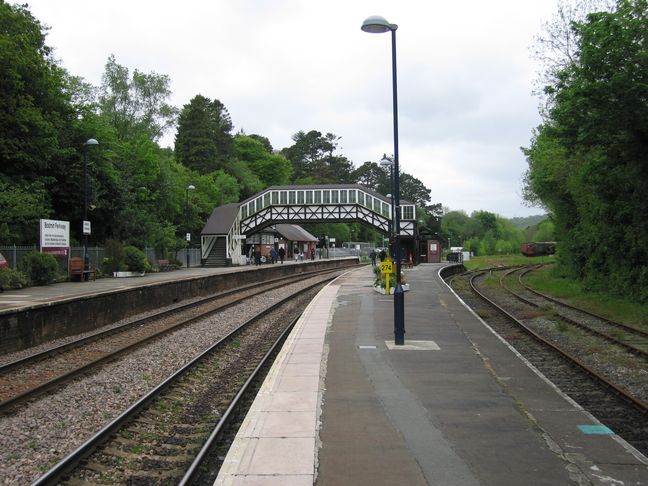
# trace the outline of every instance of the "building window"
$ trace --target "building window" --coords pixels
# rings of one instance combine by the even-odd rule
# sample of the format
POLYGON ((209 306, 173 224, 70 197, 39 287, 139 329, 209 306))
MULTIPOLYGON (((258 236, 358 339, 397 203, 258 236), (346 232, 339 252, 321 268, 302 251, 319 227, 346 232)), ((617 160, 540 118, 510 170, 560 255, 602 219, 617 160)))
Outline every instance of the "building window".
POLYGON ((322 201, 321 196, 321 192, 320 190, 316 190, 315 192, 314 190, 315 200, 315 204, 320 204, 322 201))
POLYGON ((289 198, 289 204, 294 205, 296 200, 296 192, 294 191, 290 191, 288 192, 289 198))
POLYGON ((382 205, 382 214, 387 217, 389 216, 389 209, 388 204, 383 202, 382 205))
POLYGON ((332 198, 331 201, 334 204, 338 204, 339 202, 339 194, 337 190, 332 190, 331 193, 332 198))
POLYGON ((306 204, 312 204, 313 202, 313 191, 306 191, 306 204))
POLYGON ((341 190, 340 193, 340 203, 345 204, 347 203, 347 191, 345 190, 341 190))
POLYGON ((323 193, 323 203, 326 204, 330 204, 330 191, 328 190, 324 190, 323 193))
POLYGON ((373 210, 373 197, 368 195, 366 195, 366 206, 371 210, 373 210))
POLYGON ((279 202, 279 195, 278 191, 272 191, 272 203, 273 205, 277 205, 279 202))
POLYGON ((297 204, 304 204, 304 191, 297 191, 297 204))
POLYGON ((248 212, 247 205, 243 205, 241 209, 241 219, 243 219, 247 218, 248 212))
POLYGON ((282 205, 286 205, 287 203, 287 191, 281 191, 280 194, 280 204, 282 205))
POLYGON ((358 201, 360 205, 364 206, 365 204, 365 196, 364 192, 360 191, 358 191, 358 201))
POLYGON ((349 202, 352 203, 356 203, 356 190, 349 190, 349 202))
POLYGON ((402 211, 401 216, 403 220, 414 220, 414 206, 412 205, 404 205, 406 206, 402 206, 402 211))
POLYGON ((270 200, 271 194, 269 193, 265 193, 263 197, 264 201, 264 207, 266 207, 270 205, 270 200))

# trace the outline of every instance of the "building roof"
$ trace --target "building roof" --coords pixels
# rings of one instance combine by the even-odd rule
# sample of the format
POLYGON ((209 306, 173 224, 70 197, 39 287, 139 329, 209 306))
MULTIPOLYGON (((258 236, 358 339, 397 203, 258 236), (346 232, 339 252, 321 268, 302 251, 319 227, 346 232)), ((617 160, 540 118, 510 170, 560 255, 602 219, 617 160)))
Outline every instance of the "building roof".
POLYGON ((239 203, 231 203, 215 208, 210 216, 201 232, 201 235, 224 235, 228 234, 236 218, 239 208, 239 203))
POLYGON ((293 241, 305 242, 310 241, 318 241, 318 238, 314 236, 299 226, 291 224, 276 224, 274 229, 286 239, 286 240, 293 241))

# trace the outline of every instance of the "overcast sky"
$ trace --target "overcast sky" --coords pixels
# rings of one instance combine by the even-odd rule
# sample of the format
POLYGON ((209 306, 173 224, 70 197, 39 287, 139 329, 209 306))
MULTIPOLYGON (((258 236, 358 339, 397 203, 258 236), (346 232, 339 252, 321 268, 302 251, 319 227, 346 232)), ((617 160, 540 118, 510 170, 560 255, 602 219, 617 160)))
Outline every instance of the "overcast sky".
MULTIPOLYGON (((113 53, 118 63, 129 68, 171 76, 172 104, 181 107, 197 94, 221 101, 229 111, 236 130, 267 136, 277 150, 292 144, 291 136, 300 130, 331 132, 341 137, 339 151, 358 166, 367 161, 378 161, 384 153, 393 154, 391 43, 390 34, 368 34, 359 30, 363 20, 370 15, 380 15, 399 26, 397 33, 400 169, 420 179, 431 190, 432 202, 439 202, 453 210, 487 210, 508 217, 543 213, 542 209, 524 207, 521 197, 521 180, 527 164, 519 147, 528 146, 534 128, 539 124, 538 99, 531 94, 538 67, 529 55, 533 38, 556 9, 556 0, 467 0, 454 2, 433 0, 173 0, 110 0, 33 0, 28 2, 33 15, 51 28, 47 40, 67 71, 99 86, 106 61, 113 53)), ((168 133, 161 143, 172 147, 175 133, 168 133)))

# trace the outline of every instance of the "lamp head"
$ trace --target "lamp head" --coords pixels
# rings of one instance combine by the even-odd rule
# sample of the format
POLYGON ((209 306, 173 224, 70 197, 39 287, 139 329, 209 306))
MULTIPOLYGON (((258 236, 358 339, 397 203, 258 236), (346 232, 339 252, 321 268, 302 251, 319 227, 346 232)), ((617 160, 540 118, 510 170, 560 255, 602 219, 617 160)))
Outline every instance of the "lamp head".
POLYGON ((191 184, 187 186, 186 189, 189 190, 194 190, 195 188, 195 186, 191 184))
POLYGON ((389 31, 394 31, 399 27, 395 24, 390 24, 384 17, 380 16, 371 16, 363 21, 361 28, 364 32, 373 33, 383 33, 389 31))
POLYGON ((383 157, 379 162, 382 167, 389 167, 393 165, 393 162, 385 155, 383 155, 383 157))
POLYGON ((98 145, 99 143, 96 139, 90 138, 92 139, 88 139, 84 144, 85 145, 98 145))

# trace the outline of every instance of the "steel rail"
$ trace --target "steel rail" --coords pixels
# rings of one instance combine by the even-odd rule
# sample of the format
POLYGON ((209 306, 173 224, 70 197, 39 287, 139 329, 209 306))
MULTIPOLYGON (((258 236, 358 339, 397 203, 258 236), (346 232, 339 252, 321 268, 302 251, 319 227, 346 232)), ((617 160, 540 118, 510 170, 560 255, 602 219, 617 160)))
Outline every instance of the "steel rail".
POLYGON ((227 424, 229 423, 230 417, 236 409, 252 384, 266 364, 270 357, 274 354, 276 349, 286 338, 289 333, 300 318, 300 313, 289 325, 279 337, 243 385, 219 420, 194 460, 178 484, 178 486, 187 486, 196 474, 200 466, 217 439, 219 439, 227 424))
POLYGON ((298 290, 293 294, 282 299, 251 318, 210 346, 163 381, 132 405, 93 436, 35 481, 32 486, 56 485, 64 476, 70 472, 84 459, 90 455, 105 442, 118 430, 132 419, 178 380, 207 357, 219 349, 227 342, 242 332, 245 328, 274 310, 290 302, 295 296, 305 292, 323 283, 319 282, 298 290))
MULTIPOLYGON (((178 322, 153 333, 88 362, 63 374, 51 379, 12 397, 0 403, 0 413, 6 413, 17 405, 38 396, 59 385, 88 372, 100 365, 115 359, 134 348, 141 346, 159 337, 204 318, 238 304, 248 298, 242 297, 236 300, 178 322)), ((227 291, 226 295, 212 296, 197 302, 183 305, 183 310, 201 305, 218 298, 226 297, 233 293, 241 292, 240 288, 233 291, 227 291)), ((296 281, 304 280, 319 275, 340 271, 342 269, 328 270, 323 271, 311 272, 290 276, 296 281)), ((252 284, 252 288, 262 285, 275 284, 277 280, 287 280, 283 278, 259 284, 252 284)), ((160 313, 155 317, 159 318, 177 313, 174 308, 169 314, 160 313)), ((147 317, 136 325, 140 325, 154 318, 147 317)), ((136 326, 131 325, 123 331, 136 326)), ((109 333, 106 337, 116 333, 109 333)))
POLYGON ((56 346, 28 356, 23 357, 7 363, 0 364, 0 373, 8 371, 16 367, 66 351, 111 335, 142 324, 186 310, 190 308, 232 295, 243 291, 247 291, 262 286, 307 276, 314 276, 343 269, 348 267, 340 267, 335 269, 331 269, 319 270, 294 274, 245 285, 217 293, 195 302, 181 304, 173 308, 160 311, 143 318, 112 328, 103 330, 73 341, 56 346))
MULTIPOLYGON (((558 318, 588 333, 603 339, 613 344, 621 347, 635 355, 645 358, 648 358, 648 352, 631 344, 621 341, 614 337, 571 318, 557 312, 558 318)), ((523 303, 538 309, 542 308, 540 305, 527 299, 505 285, 502 279, 519 270, 520 269, 512 269, 505 273, 500 279, 500 286, 523 303)), ((557 301, 552 301, 559 305, 563 304, 557 301)), ((570 306, 566 306, 565 307, 570 308, 570 306)))
POLYGON ((547 340, 520 321, 477 289, 474 280, 479 276, 483 275, 486 272, 480 272, 470 278, 470 285, 473 291, 484 301, 497 310, 508 319, 538 342, 548 347, 557 353, 569 362, 574 364, 586 373, 607 387, 620 396, 644 414, 648 413, 648 403, 632 395, 623 388, 611 382, 602 376, 582 362, 564 351, 547 340))
POLYGON ((558 299, 540 292, 534 289, 522 281, 522 278, 528 273, 536 269, 534 266, 521 273, 518 278, 519 283, 528 291, 541 297, 547 300, 598 319, 611 325, 625 330, 628 332, 636 334, 646 338, 648 338, 648 332, 626 324, 612 320, 600 315, 564 302, 558 299))

